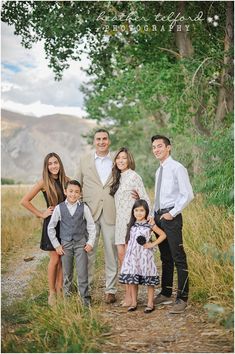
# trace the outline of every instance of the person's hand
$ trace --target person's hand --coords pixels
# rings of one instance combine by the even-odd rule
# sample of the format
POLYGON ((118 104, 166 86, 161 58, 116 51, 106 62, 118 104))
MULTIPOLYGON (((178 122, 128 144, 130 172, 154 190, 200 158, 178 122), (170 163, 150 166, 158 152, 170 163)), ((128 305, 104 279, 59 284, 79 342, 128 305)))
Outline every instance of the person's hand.
POLYGON ((42 214, 42 218, 44 219, 51 215, 52 215, 54 208, 55 207, 51 206, 49 208, 45 210, 42 214))
POLYGON ((150 225, 155 225, 155 222, 154 217, 150 216, 149 215, 147 221, 148 221, 150 225))
POLYGON ((149 243, 146 243, 142 246, 146 249, 150 249, 154 247, 154 244, 151 242, 147 242, 149 243))
POLYGON ((65 253, 62 246, 61 245, 56 248, 56 252, 58 255, 62 255, 65 254, 65 253))
POLYGON ((136 200, 140 199, 138 192, 134 190, 132 190, 131 193, 132 198, 134 198, 136 200))
POLYGON ((166 214, 162 214, 160 218, 160 220, 164 218, 166 220, 173 220, 173 216, 169 213, 164 213, 166 214))
POLYGON ((88 254, 91 250, 92 252, 93 247, 89 244, 85 244, 87 245, 85 246, 84 249, 88 254))

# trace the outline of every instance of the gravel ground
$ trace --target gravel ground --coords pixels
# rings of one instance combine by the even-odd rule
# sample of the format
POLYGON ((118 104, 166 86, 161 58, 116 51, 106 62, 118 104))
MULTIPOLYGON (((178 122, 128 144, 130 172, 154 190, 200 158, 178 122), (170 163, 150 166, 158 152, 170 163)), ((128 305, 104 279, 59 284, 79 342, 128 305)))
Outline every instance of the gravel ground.
POLYGON ((44 257, 47 257, 47 253, 39 249, 38 250, 38 245, 26 256, 34 259, 29 261, 24 261, 25 255, 16 261, 10 260, 6 272, 2 274, 1 278, 1 282, 2 304, 4 306, 8 306, 15 300, 21 299, 27 286, 33 275, 36 268, 44 257))

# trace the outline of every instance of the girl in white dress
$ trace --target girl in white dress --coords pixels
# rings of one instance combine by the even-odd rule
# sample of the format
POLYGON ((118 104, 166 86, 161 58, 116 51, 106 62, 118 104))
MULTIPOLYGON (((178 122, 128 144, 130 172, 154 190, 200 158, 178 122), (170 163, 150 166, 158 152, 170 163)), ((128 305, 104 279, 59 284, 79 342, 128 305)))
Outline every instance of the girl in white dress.
POLYGON ((149 218, 149 223, 147 220, 149 213, 149 208, 147 203, 145 200, 139 199, 134 204, 132 209, 130 221, 128 227, 126 238, 127 248, 123 263, 122 262, 121 272, 119 276, 119 280, 121 283, 128 284, 131 291, 132 304, 128 309, 128 313, 137 309, 137 295, 138 285, 145 285, 148 289, 148 301, 147 306, 144 311, 146 313, 151 313, 154 309, 154 286, 159 284, 159 278, 154 259, 153 247, 161 243, 167 237, 164 231, 155 225, 153 218, 149 218), (157 240, 150 242, 152 229, 158 235, 157 240))
MULTIPOLYGON (((125 240, 127 229, 127 225, 129 222, 133 205, 137 198, 145 199, 150 207, 150 200, 145 189, 142 179, 135 171, 135 164, 133 156, 127 148, 123 147, 115 154, 112 172, 113 178, 113 182, 109 193, 114 196, 116 209, 115 239, 115 243, 117 247, 119 263, 121 268, 125 253, 125 240)), ((129 286, 127 284, 125 298, 123 302, 123 306, 130 306, 132 302, 129 286)))

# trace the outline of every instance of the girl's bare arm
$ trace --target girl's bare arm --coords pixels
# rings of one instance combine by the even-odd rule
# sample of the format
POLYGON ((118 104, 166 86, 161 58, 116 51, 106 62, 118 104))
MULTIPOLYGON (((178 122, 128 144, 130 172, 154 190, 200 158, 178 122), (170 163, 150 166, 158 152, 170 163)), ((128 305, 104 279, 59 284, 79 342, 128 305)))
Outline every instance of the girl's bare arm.
POLYGON ((52 214, 54 208, 52 207, 50 207, 43 212, 36 208, 31 202, 31 201, 43 188, 43 180, 40 180, 39 182, 35 184, 29 192, 24 196, 20 202, 20 204, 30 211, 31 212, 36 216, 43 219, 52 214))
POLYGON ((159 236, 155 241, 146 243, 144 246, 144 248, 152 248, 157 245, 159 244, 166 239, 166 235, 164 231, 161 229, 155 224, 153 226, 152 224, 152 229, 155 233, 159 235, 159 236))

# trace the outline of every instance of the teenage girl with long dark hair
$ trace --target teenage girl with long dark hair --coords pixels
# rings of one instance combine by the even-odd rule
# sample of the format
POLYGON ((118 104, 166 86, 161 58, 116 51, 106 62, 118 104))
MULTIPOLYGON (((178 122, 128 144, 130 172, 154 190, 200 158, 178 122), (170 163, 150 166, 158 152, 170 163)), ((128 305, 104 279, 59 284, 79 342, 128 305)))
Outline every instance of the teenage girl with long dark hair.
MULTIPOLYGON (((22 199, 20 204, 23 206, 35 215, 35 216, 43 219, 42 235, 41 239, 40 248, 45 251, 49 251, 50 259, 48 266, 48 276, 49 290, 48 305, 54 305, 56 301, 56 295, 61 294, 63 282, 61 258, 56 252, 52 245, 48 236, 47 229, 54 207, 65 200, 64 190, 65 184, 69 179, 65 174, 64 168, 61 160, 57 153, 52 152, 47 155, 44 160, 42 177, 22 199), (42 211, 36 208, 31 202, 36 195, 42 191, 47 205, 47 209, 42 211)), ((59 224, 56 230, 57 237, 59 238, 59 224)))

